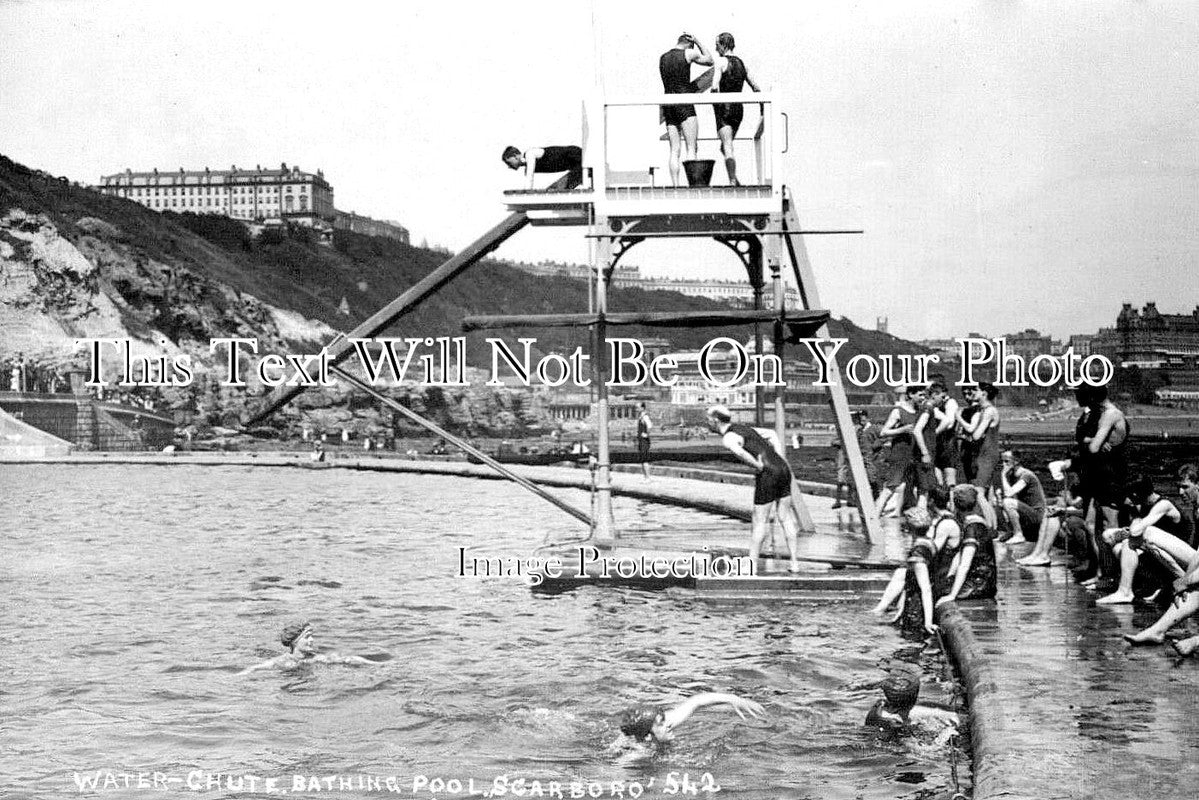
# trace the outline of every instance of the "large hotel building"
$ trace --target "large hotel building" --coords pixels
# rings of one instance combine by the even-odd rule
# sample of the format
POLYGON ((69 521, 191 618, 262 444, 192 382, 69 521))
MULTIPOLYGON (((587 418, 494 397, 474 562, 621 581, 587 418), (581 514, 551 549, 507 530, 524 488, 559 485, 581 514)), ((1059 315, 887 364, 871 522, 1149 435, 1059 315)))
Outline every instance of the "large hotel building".
POLYGON ((283 163, 279 169, 221 170, 201 170, 169 172, 135 172, 131 170, 101 177, 101 193, 127 198, 155 210, 219 214, 246 221, 280 218, 312 223, 319 219, 332 223, 335 217, 333 190, 319 169, 314 175, 283 163))
POLYGON ((334 228, 409 241, 408 231, 400 225, 334 209, 333 189, 320 170, 313 174, 285 164, 276 169, 241 170, 235 166, 228 170, 192 170, 136 172, 128 169, 121 173, 103 176, 97 189, 104 194, 126 198, 154 210, 222 215, 248 223, 279 221, 293 222, 326 230, 334 228))

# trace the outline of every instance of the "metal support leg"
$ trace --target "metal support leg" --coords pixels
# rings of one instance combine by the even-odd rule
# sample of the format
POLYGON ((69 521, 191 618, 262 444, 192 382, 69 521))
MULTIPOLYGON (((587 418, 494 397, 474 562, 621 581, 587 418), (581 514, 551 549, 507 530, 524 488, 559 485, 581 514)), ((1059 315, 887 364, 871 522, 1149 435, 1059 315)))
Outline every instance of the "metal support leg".
MULTIPOLYGON (((859 445, 856 429, 851 419, 848 401, 837 362, 831 360, 829 393, 838 433, 841 438, 861 508, 868 539, 873 547, 882 547, 883 533, 875 500, 867 477, 864 458, 859 445)), ((793 204, 786 200, 783 227, 789 231, 784 240, 792 262, 799 291, 805 308, 819 308, 820 304, 816 283, 802 235, 795 233, 801 229, 793 204)), ((821 338, 829 338, 827 326, 822 326, 817 335, 821 338)))

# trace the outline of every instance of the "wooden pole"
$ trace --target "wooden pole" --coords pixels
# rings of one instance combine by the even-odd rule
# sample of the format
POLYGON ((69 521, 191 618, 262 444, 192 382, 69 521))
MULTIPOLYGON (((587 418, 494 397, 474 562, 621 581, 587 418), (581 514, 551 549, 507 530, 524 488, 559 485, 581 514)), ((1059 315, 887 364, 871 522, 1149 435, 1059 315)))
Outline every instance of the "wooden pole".
MULTIPOLYGON (((882 527, 872 490, 867 477, 864 458, 860 448, 856 428, 851 419, 848 401, 837 360, 830 359, 830 379, 829 396, 837 427, 860 503, 861 511, 869 542, 874 547, 881 547, 884 543, 882 527)), ((784 239, 791 258, 801 298, 808 309, 820 304, 810 260, 801 234, 793 232, 784 239)), ((783 225, 791 231, 801 231, 797 213, 789 198, 785 203, 783 225)), ((826 326, 822 326, 818 333, 820 339, 830 338, 826 326)))
POLYGON ((481 451, 385 395, 365 381, 335 365, 330 367, 331 371, 413 422, 441 437, 461 450, 475 457, 504 477, 514 482, 556 506, 587 525, 592 527, 592 519, 588 514, 561 500, 537 486, 527 479, 509 470, 481 451))
MULTIPOLYGON (((612 267, 612 238, 605 237, 597 239, 595 273, 595 308, 598 318, 594 326, 594 348, 593 357, 595 372, 597 437, 598 460, 596 478, 596 491, 594 513, 593 537, 597 546, 613 546, 616 537, 611 500, 612 489, 609 434, 608 375, 606 324, 604 319, 607 309, 607 289, 612 267)), ((595 224, 597 230, 607 228, 607 218, 597 217, 595 224)))

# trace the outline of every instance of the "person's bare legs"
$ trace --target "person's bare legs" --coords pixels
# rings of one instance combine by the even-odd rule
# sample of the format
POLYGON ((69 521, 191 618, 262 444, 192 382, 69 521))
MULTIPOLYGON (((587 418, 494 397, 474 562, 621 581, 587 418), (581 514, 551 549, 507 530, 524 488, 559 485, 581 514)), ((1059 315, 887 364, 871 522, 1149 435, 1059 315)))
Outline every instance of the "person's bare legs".
POLYGON ((773 504, 754 505, 751 520, 751 539, 749 551, 749 557, 752 563, 756 565, 760 557, 761 548, 769 529, 770 510, 773 504))
MULTIPOLYGON (((1160 643, 1164 641, 1165 635, 1171 628, 1193 615, 1199 610, 1199 591, 1191 591, 1176 598, 1171 605, 1154 624, 1135 634, 1123 637, 1132 644, 1160 643)), ((1187 654, 1195 648, 1189 647, 1187 654)))
POLYGON ((680 164, 681 140, 680 128, 678 126, 667 124, 667 132, 669 147, 668 169, 673 186, 678 186, 679 182, 681 163, 680 164))
MULTIPOLYGON (((1121 604, 1131 603, 1134 598, 1132 587, 1133 580, 1140 558, 1139 552, 1129 546, 1127 541, 1116 544, 1113 550, 1120 562, 1120 576, 1118 588, 1112 594, 1096 599, 1096 605, 1121 604)), ((1109 532, 1105 530, 1104 537, 1108 536, 1109 532)))
POLYGON ((1191 656, 1199 647, 1199 635, 1195 635, 1190 637, 1173 642, 1173 648, 1180 656, 1187 657, 1191 656))
POLYGON ((1050 564, 1050 552, 1052 545, 1061 526, 1061 520, 1057 517, 1049 517, 1044 520, 1040 529, 1037 540, 1032 551, 1024 557, 1017 560, 1018 564, 1029 566, 1046 566, 1050 564))
POLYGON ((798 516, 790 497, 786 497, 775 502, 776 514, 782 525, 789 552, 789 571, 793 573, 800 571, 798 557, 798 537, 800 525, 798 516))
POLYGON ((1018 509, 1018 501, 1014 498, 1007 497, 1003 499, 1002 509, 1008 521, 1012 533, 1008 540, 1008 544, 1017 544, 1024 541, 1023 530, 1020 520, 1018 509))
POLYGON ((891 578, 885 588, 882 596, 877 605, 872 609, 871 613, 878 615, 884 614, 889 607, 900 598, 903 592, 906 574, 906 568, 900 567, 893 571, 891 578))
POLYGON ((680 127, 681 127, 684 149, 684 158, 687 160, 695 160, 697 156, 698 122, 698 118, 695 114, 683 120, 680 127))
POLYGON ((729 180, 730 185, 735 186, 741 185, 737 175, 736 161, 734 147, 734 132, 732 126, 726 125, 720 127, 718 131, 720 142, 721 152, 724 159, 729 180))

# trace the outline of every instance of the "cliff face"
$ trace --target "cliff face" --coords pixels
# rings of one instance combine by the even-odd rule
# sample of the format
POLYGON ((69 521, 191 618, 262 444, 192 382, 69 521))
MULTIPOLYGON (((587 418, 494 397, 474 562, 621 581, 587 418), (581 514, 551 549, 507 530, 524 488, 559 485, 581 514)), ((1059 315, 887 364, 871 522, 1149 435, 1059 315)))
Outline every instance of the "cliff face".
POLYGON ((203 357, 210 336, 256 336, 276 348, 320 342, 335 334, 328 325, 270 305, 209 278, 185 264, 152 257, 128 241, 116 226, 91 216, 76 220, 71 239, 64 235, 49 215, 8 207, 0 218, 0 358, 22 353, 42 364, 65 365, 75 359, 78 338, 130 338, 138 355, 177 354, 181 349, 203 357))

